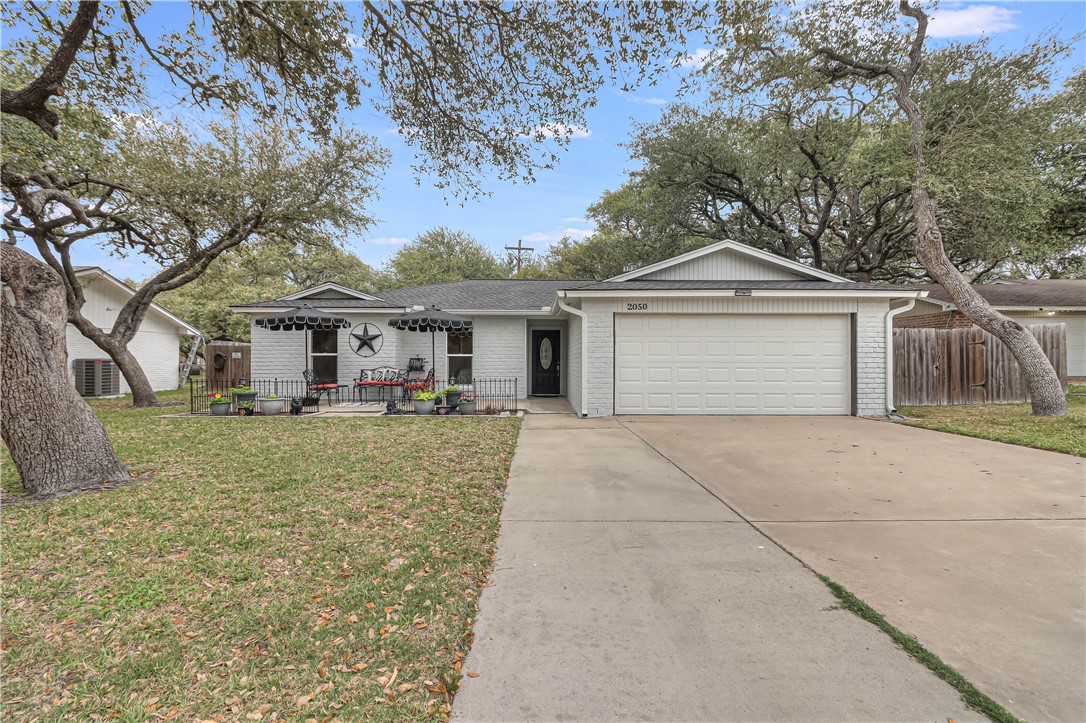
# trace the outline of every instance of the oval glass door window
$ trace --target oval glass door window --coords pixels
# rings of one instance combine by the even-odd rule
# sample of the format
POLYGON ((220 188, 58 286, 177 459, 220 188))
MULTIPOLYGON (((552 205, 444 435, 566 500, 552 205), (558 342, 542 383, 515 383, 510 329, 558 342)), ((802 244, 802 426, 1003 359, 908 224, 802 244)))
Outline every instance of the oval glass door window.
POLYGON ((551 339, 546 337, 541 340, 539 351, 539 357, 540 365, 543 370, 549 370, 553 360, 553 352, 551 339))

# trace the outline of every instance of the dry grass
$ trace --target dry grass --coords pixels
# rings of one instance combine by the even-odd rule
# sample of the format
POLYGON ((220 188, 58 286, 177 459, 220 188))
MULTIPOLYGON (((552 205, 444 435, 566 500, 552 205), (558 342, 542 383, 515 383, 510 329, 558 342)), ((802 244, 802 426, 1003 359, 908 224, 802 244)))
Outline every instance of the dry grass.
POLYGON ((1073 393, 1068 396, 1070 413, 1062 417, 1035 417, 1031 413, 1029 404, 1021 404, 958 406, 902 407, 898 411, 910 419, 899 423, 920 427, 1086 457, 1086 396, 1073 393))
MULTIPOLYGON (((3 511, 3 719, 298 719, 390 720, 443 718, 460 679, 460 660, 468 649, 477 600, 490 567, 504 487, 519 427, 519 419, 417 419, 293 418, 159 419, 160 410, 132 410, 119 400, 95 403, 124 461, 150 479, 114 490, 34 504, 7 505, 3 511)), ((3 461, 4 491, 13 492, 19 485, 5 452, 3 461)))

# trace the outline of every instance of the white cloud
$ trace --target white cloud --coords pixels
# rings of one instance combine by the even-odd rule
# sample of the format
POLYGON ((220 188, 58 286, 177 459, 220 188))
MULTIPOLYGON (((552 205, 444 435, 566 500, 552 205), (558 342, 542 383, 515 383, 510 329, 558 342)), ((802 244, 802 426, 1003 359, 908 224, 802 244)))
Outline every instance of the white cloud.
POLYGON ((572 126, 565 124, 558 123, 534 127, 528 135, 534 136, 541 135, 545 138, 553 138, 557 135, 567 135, 574 139, 585 138, 589 137, 592 133, 587 127, 581 126, 572 126))
POLYGON ((993 34, 1017 28, 1013 18, 1020 12, 995 5, 970 5, 959 9, 942 9, 933 11, 928 30, 928 36, 939 38, 947 38, 963 36, 975 36, 983 34, 993 34))
POLYGON ((632 103, 656 106, 660 106, 664 105, 668 102, 666 99, 657 97, 646 97, 630 96, 626 99, 632 103))
POLYGON ((368 240, 371 243, 381 245, 399 245, 409 243, 409 239, 401 237, 379 237, 368 240))
POLYGON ((713 56, 713 50, 705 48, 699 48, 692 54, 687 56, 679 63, 680 67, 689 68, 699 68, 705 65, 713 56))
POLYGON ((536 232, 520 237, 526 243, 541 245, 550 245, 559 241, 563 238, 568 236, 576 241, 582 241, 594 232, 588 229, 571 228, 567 228, 563 230, 554 232, 536 232))

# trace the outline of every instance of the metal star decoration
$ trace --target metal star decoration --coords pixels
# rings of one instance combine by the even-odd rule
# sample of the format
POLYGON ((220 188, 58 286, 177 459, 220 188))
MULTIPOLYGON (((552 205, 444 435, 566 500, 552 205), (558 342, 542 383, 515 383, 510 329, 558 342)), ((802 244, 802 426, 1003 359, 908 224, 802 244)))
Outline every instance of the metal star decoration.
POLYGON ((380 349, 383 344, 383 334, 374 326, 368 323, 364 323, 355 327, 350 334, 352 350, 358 355, 363 356, 371 356, 376 354, 380 349))

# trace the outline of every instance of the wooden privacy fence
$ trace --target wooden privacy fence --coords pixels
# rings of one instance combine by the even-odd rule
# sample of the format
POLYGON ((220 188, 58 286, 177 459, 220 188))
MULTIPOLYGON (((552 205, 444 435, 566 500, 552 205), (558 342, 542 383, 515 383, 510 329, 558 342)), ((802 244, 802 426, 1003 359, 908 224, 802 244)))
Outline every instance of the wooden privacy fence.
MULTIPOLYGON (((995 337, 978 327, 955 329, 902 328, 894 330, 894 406, 951 405, 1022 402, 1030 399, 1026 383, 1016 361, 1006 346, 995 337)), ((1027 327, 1038 340, 1067 391, 1066 328, 1064 324, 1045 324, 1027 327)))
POLYGON ((229 341, 209 341, 205 348, 205 377, 208 382, 221 383, 232 385, 240 384, 244 380, 251 380, 251 347, 249 343, 229 341))

